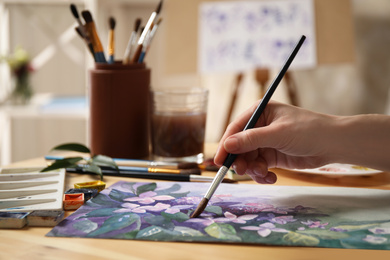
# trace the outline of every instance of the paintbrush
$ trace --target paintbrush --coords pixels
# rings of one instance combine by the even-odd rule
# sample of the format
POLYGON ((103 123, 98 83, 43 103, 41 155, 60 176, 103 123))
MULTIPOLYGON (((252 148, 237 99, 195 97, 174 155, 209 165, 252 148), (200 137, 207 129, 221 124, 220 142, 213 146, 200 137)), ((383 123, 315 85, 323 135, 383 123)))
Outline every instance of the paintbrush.
POLYGON ((82 37, 85 38, 87 37, 86 28, 85 30, 84 26, 81 21, 79 15, 77 8, 75 4, 71 4, 70 7, 72 13, 78 24, 79 29, 82 37))
POLYGON ((75 29, 79 36, 83 39, 91 53, 94 59, 95 59, 95 57, 92 44, 84 26, 81 21, 79 15, 76 5, 72 4, 70 6, 71 12, 76 20, 78 25, 75 29))
POLYGON ((137 49, 136 50, 132 58, 132 63, 134 63, 138 62, 140 55, 142 51, 143 44, 147 35, 149 32, 154 21, 161 10, 163 1, 161 0, 160 1, 156 9, 151 15, 138 41, 137 49))
POLYGON ((93 49, 92 43, 88 40, 86 39, 88 38, 84 38, 80 29, 82 27, 77 26, 79 27, 75 27, 75 29, 79 36, 82 37, 82 38, 85 42, 88 47, 89 50, 92 55, 92 56, 95 60, 94 50, 93 49))
POLYGON ((160 17, 156 24, 153 25, 150 31, 151 32, 147 34, 147 38, 145 40, 143 44, 142 50, 140 56, 138 60, 138 63, 142 63, 150 47, 152 40, 153 39, 156 32, 162 20, 160 17))
POLYGON ((96 62, 101 63, 106 63, 106 61, 102 45, 96 29, 96 27, 91 14, 89 11, 85 10, 81 13, 86 23, 85 26, 87 33, 91 40, 91 42, 93 46, 95 57, 96 62))
MULTIPOLYGON (((189 169, 198 168, 203 169, 196 163, 186 162, 182 162, 178 163, 172 162, 152 161, 150 160, 132 159, 112 158, 117 165, 123 166, 144 167, 160 168, 181 169, 189 169)), ((61 160, 66 158, 63 156, 47 155, 45 157, 46 160, 61 160)), ((90 158, 85 157, 84 160, 88 161, 90 158)), ((204 168, 207 169, 206 165, 204 168)))
POLYGON ((115 45, 114 33, 116 22, 114 18, 110 16, 109 21, 109 31, 108 48, 108 56, 109 54, 108 62, 109 64, 113 64, 114 63, 115 45))
MULTIPOLYGON (((169 162, 157 161, 134 159, 112 158, 117 165, 120 166, 146 167, 156 168, 183 169, 198 169, 208 171, 218 171, 218 168, 212 163, 212 159, 208 160, 201 164, 193 162, 169 162)), ((46 155, 45 158, 47 160, 61 160, 66 158, 62 156, 46 155)), ((89 158, 84 158, 85 161, 89 160, 89 158)))
MULTIPOLYGON (((137 172, 158 173, 174 174, 187 175, 200 175, 201 173, 200 169, 196 168, 188 169, 177 169, 163 168, 147 167, 127 166, 118 166, 118 170, 125 172, 129 171, 130 172, 137 172)), ((115 170, 115 168, 110 166, 98 166, 103 170, 115 170)))
POLYGON ((134 25, 134 29, 132 32, 126 48, 123 60, 123 64, 128 64, 130 61, 130 57, 132 56, 133 52, 133 48, 136 43, 137 36, 141 23, 141 19, 139 18, 137 18, 134 25))
MULTIPOLYGON (((286 61, 284 65, 279 73, 273 82, 270 86, 262 99, 246 125, 242 131, 245 131, 254 127, 259 118, 272 96, 275 90, 279 84, 286 72, 299 50, 306 38, 304 34, 299 41, 286 61)), ((216 190, 232 164, 237 156, 237 154, 228 154, 228 155, 223 164, 220 168, 218 172, 210 186, 205 195, 191 216, 193 218, 199 216, 203 211, 206 207, 209 201, 216 190)))
MULTIPOLYGON (((209 182, 213 181, 213 177, 204 176, 196 175, 185 175, 177 174, 157 173, 139 172, 116 170, 106 169, 102 169, 102 174, 108 176, 126 177, 133 178, 151 179, 160 180, 176 181, 189 182, 209 182)), ((91 173, 87 171, 82 167, 78 167, 76 168, 67 168, 66 171, 70 173, 91 173)), ((237 181, 225 178, 221 182, 228 183, 236 183, 237 181)))

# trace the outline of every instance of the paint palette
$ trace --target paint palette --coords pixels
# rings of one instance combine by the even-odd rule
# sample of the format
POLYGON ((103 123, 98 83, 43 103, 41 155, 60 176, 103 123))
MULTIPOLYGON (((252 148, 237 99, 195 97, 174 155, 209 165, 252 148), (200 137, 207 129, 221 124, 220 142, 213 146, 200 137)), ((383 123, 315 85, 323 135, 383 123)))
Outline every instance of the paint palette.
POLYGON ((360 166, 348 164, 344 164, 334 163, 335 164, 330 164, 322 166, 322 167, 311 169, 288 169, 295 172, 313 174, 321 175, 329 177, 333 177, 354 176, 366 176, 381 173, 382 171, 360 166))
POLYGON ((65 175, 65 169, 62 169, 49 172, 39 172, 40 169, 29 169, 27 172, 26 169, 16 169, 3 169, 0 175, 0 212, 27 212, 37 210, 62 210, 65 175))

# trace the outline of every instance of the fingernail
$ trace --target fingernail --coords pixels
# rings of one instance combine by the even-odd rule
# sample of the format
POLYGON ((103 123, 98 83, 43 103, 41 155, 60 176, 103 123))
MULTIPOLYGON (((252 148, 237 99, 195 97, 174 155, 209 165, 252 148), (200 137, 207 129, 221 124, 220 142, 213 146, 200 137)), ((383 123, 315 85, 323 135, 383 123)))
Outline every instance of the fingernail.
POLYGON ((274 175, 268 175, 267 177, 266 175, 265 181, 269 184, 273 184, 277 181, 276 180, 274 175))
POLYGON ((239 149, 239 143, 237 138, 235 137, 231 137, 227 139, 224 144, 225 149, 230 152, 233 152, 239 149))

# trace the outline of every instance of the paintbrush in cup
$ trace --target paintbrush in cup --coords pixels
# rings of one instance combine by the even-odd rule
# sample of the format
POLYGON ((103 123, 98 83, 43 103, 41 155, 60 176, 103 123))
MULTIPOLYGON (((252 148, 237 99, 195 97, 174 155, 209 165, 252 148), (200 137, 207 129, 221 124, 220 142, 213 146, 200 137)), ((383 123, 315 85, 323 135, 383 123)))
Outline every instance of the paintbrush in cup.
POLYGON ((99 63, 106 63, 106 60, 101 42, 97 32, 96 27, 94 21, 90 12, 86 10, 85 10, 81 13, 86 23, 85 26, 87 33, 91 40, 91 42, 93 46, 95 57, 95 61, 99 63))
POLYGON ((153 39, 158 28, 162 20, 160 17, 156 24, 153 25, 150 31, 147 35, 147 37, 143 44, 142 50, 139 58, 138 63, 142 63, 150 47, 152 40, 153 39))
POLYGON ((75 27, 75 29, 78 34, 85 42, 89 50, 92 55, 92 56, 95 60, 94 50, 93 49, 92 43, 85 38, 83 36, 79 26, 77 27, 75 27))
MULTIPOLYGON (((254 127, 260 116, 271 98, 273 94, 286 72, 299 50, 306 38, 304 34, 299 41, 286 61, 284 65, 279 73, 273 82, 270 86, 249 120, 243 131, 245 131, 254 127)), ((228 155, 223 164, 220 168, 215 177, 209 188, 201 201, 193 213, 192 212, 191 218, 194 218, 200 215, 206 207, 212 196, 224 178, 231 165, 232 165, 238 154, 228 154, 228 155)))
POLYGON ((151 15, 138 41, 137 47, 134 54, 132 58, 132 63, 137 63, 140 57, 142 51, 143 45, 144 42, 148 33, 151 28, 154 21, 160 12, 161 10, 163 1, 161 0, 160 1, 156 9, 151 15))
POLYGON ((71 12, 75 19, 78 25, 75 29, 78 34, 84 41, 92 55, 95 60, 95 57, 92 44, 84 26, 81 21, 79 15, 76 5, 72 4, 71 3, 70 8, 71 12))
POLYGON ((77 8, 75 4, 71 4, 70 7, 72 13, 74 17, 78 24, 78 27, 80 31, 82 37, 85 38, 87 37, 86 28, 85 30, 84 26, 81 21, 79 15, 77 8))
POLYGON ((114 33, 116 22, 114 18, 110 16, 109 21, 109 31, 108 48, 108 56, 109 54, 108 62, 109 64, 113 64, 114 62, 115 46, 115 42, 114 33))
POLYGON ((130 63, 130 58, 132 55, 134 51, 133 52, 133 47, 135 46, 137 38, 137 36, 141 23, 141 19, 139 18, 137 18, 134 25, 134 29, 131 34, 126 48, 123 60, 123 64, 126 64, 130 63))

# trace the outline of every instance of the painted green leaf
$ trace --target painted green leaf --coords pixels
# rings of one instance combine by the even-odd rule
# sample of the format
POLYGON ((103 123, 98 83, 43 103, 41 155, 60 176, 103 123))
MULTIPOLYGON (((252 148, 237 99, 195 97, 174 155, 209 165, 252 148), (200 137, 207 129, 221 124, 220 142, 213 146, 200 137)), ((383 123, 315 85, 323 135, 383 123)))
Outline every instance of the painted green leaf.
POLYGON ((374 226, 378 226, 380 224, 378 223, 374 223, 370 224, 356 225, 340 225, 333 228, 346 230, 350 231, 355 230, 367 229, 374 226))
POLYGON ((119 202, 123 202, 126 198, 134 197, 134 194, 125 192, 123 191, 119 191, 116 189, 112 189, 110 193, 109 192, 109 197, 114 200, 119 202))
POLYGON ((139 195, 146 192, 150 191, 154 191, 156 189, 157 185, 156 183, 148 183, 150 184, 146 184, 138 187, 136 191, 136 195, 139 195))
POLYGON ((66 143, 57 146, 51 149, 54 150, 63 150, 79 152, 86 153, 90 153, 90 149, 84 145, 79 143, 66 143))
POLYGON ((223 214, 222 209, 221 207, 217 206, 207 206, 205 209, 205 211, 212 213, 214 213, 220 216, 221 215, 223 214))
POLYGON ((113 211, 118 210, 118 208, 102 208, 94 210, 93 210, 84 215, 83 217, 103 217, 110 216, 114 215, 113 211))
POLYGON ((240 237, 236 235, 236 231, 232 225, 223 223, 214 223, 205 228, 206 233, 213 237, 220 239, 232 241, 241 241, 240 237))
POLYGON ((91 207, 97 207, 106 206, 110 208, 117 206, 119 208, 121 204, 121 203, 112 199, 111 198, 101 194, 99 194, 91 200, 87 201, 86 204, 91 207))
POLYGON ((318 238, 308 235, 298 233, 294 232, 290 232, 283 236, 283 240, 290 244, 295 245, 314 246, 319 244, 320 242, 320 240, 318 238))
POLYGON ((89 233, 95 230, 98 226, 98 224, 90 220, 86 219, 87 220, 84 220, 77 222, 73 225, 74 228, 81 231, 85 233, 89 233))
POLYGON ((95 155, 92 159, 92 163, 93 163, 99 166, 108 166, 113 167, 118 170, 118 167, 114 160, 110 157, 102 155, 95 155))
POLYGON ((166 189, 164 189, 157 191, 157 194, 160 195, 165 194, 163 195, 173 193, 181 189, 181 186, 178 184, 176 183, 174 184, 170 187, 166 189))
POLYGON ((175 220, 179 222, 183 222, 189 219, 189 216, 181 212, 179 212, 172 214, 167 213, 163 212, 161 212, 161 215, 165 218, 171 220, 175 220))
POLYGON ((341 239, 349 237, 349 236, 347 233, 331 231, 329 230, 324 230, 312 229, 314 230, 297 231, 297 233, 313 236, 317 237, 321 239, 341 239))
POLYGON ((57 160, 49 166, 41 170, 41 172, 45 172, 63 168, 75 167, 78 164, 76 163, 80 161, 84 158, 80 157, 70 157, 68 158, 57 160))
POLYGON ((109 218, 105 221, 104 222, 101 227, 87 235, 88 236, 92 237, 107 233, 112 231, 121 230, 127 227, 128 227, 134 223, 136 224, 133 229, 139 229, 140 225, 140 217, 136 214, 131 213, 127 213, 125 214, 113 215, 115 216, 109 218))
POLYGON ((157 226, 151 226, 146 228, 139 231, 136 237, 138 239, 143 239, 156 240, 167 241, 172 240, 172 238, 177 236, 181 236, 181 233, 177 231, 170 230, 157 226))
POLYGON ((199 231, 188 227, 180 226, 176 226, 173 231, 180 232, 182 236, 193 237, 205 236, 204 235, 203 233, 199 231))

